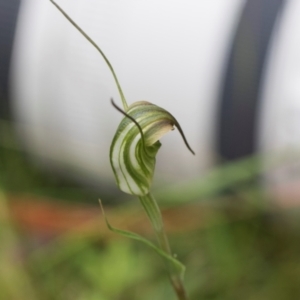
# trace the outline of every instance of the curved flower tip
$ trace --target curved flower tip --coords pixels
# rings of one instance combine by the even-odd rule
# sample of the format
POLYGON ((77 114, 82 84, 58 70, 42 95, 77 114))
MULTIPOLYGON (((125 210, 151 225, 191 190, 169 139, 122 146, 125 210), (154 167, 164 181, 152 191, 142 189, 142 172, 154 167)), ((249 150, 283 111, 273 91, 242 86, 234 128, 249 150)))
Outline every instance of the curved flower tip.
POLYGON ((174 125, 178 129, 188 149, 195 155, 194 151, 190 147, 178 122, 169 112, 160 107, 145 101, 138 101, 129 106, 126 112, 121 109, 111 100, 113 106, 125 116, 122 120, 113 139, 110 151, 110 160, 117 183, 119 187, 123 192, 139 196, 143 196, 148 193, 151 185, 155 167, 156 155, 161 145, 159 139, 168 132, 174 129, 174 125))

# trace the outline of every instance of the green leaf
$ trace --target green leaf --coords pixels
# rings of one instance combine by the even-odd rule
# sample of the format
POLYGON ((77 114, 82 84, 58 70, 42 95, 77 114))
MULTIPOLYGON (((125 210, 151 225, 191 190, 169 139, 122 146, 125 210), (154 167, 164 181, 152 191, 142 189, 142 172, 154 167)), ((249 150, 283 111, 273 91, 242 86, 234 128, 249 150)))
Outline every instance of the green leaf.
POLYGON ((118 229, 110 225, 106 216, 100 199, 99 200, 100 206, 108 229, 115 233, 119 234, 125 237, 133 239, 141 242, 145 244, 154 250, 164 259, 168 262, 166 263, 171 263, 174 268, 178 273, 178 274, 183 281, 183 279, 185 271, 185 266, 179 261, 164 251, 160 249, 151 242, 143 237, 133 232, 128 231, 124 230, 118 229))

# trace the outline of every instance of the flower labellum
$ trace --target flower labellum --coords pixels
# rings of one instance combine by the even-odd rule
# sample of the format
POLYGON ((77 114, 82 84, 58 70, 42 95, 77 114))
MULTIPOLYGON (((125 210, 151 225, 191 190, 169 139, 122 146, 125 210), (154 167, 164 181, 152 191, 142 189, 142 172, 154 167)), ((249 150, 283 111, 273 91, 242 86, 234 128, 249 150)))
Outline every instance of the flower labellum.
POLYGON ((126 112, 122 110, 111 100, 114 107, 126 116, 122 120, 113 139, 110 151, 110 160, 116 180, 118 186, 123 192, 138 196, 143 196, 148 194, 151 184, 154 172, 156 159, 156 155, 161 145, 159 139, 168 132, 174 129, 174 125, 178 129, 188 149, 194 154, 187 142, 183 132, 177 120, 168 112, 164 109, 160 107, 145 101, 138 101, 129 106, 126 112))

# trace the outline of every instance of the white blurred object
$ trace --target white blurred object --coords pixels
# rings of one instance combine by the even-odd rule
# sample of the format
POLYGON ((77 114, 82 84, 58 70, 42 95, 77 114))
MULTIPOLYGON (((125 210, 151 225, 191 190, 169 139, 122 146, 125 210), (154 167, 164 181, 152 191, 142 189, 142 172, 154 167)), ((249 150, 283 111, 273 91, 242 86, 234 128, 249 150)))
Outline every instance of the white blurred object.
MULTIPOLYGON (((264 154, 273 153, 278 154, 270 158, 273 162, 276 160, 282 161, 279 167, 274 167, 266 174, 265 178, 266 184, 274 197, 286 205, 292 205, 299 202, 300 190, 300 80, 300 36, 298 32, 300 28, 300 20, 299 16, 300 8, 300 1, 296 0, 292 0, 287 2, 281 22, 270 49, 268 63, 265 75, 265 83, 262 92, 263 101, 260 110, 260 121, 257 128, 259 135, 259 151, 264 154)), ((275 164, 266 160, 266 165, 275 164)))
MULTIPOLYGON (((177 118, 196 154, 192 156, 186 148, 177 131, 163 138, 163 146, 159 153, 156 174, 165 179, 188 178, 200 173, 212 164, 214 158, 212 128, 214 124, 214 114, 221 69, 232 32, 244 1, 236 0, 185 1, 181 0, 157 1, 69 1, 58 1, 68 13, 100 46, 111 62, 118 76, 127 100, 130 103, 140 100, 147 100, 168 110, 177 118)), ((122 116, 109 104, 111 96, 120 103, 115 83, 109 70, 100 55, 62 15, 49 1, 26 0, 22 2, 16 37, 12 74, 12 88, 16 118, 19 122, 18 129, 26 148, 52 166, 66 167, 78 170, 85 176, 111 181, 114 177, 109 164, 109 147, 115 131, 122 116)))
MULTIPOLYGON (((129 104, 139 100, 146 100, 169 110, 180 123, 191 146, 196 151, 196 156, 190 155, 177 131, 164 137, 158 156, 156 180, 162 182, 188 179, 200 175, 216 162, 217 152, 215 143, 216 121, 220 89, 231 43, 245 0, 217 0, 203 1, 195 0, 137 1, 133 0, 121 1, 96 0, 82 1, 62 0, 58 2, 78 24, 96 41, 112 63, 129 104)), ((11 83, 11 89, 14 101, 14 110, 20 136, 26 149, 49 166, 66 171, 72 170, 83 179, 110 183, 114 181, 109 161, 109 146, 122 116, 109 104, 112 96, 120 105, 120 99, 111 73, 100 55, 60 13, 49 1, 22 0, 14 47, 11 83)), ((284 182, 292 182, 295 188, 300 177, 297 165, 300 160, 290 155, 290 151, 298 153, 300 145, 300 37, 296 32, 300 28, 300 0, 287 0, 280 21, 276 23, 269 47, 263 75, 263 84, 260 88, 261 99, 256 127, 257 137, 256 152, 266 154, 275 152, 286 153, 288 161, 284 166, 266 174, 266 184, 272 187, 277 195, 282 194, 284 182)), ((300 194, 300 189, 294 188, 296 196, 300 194)))

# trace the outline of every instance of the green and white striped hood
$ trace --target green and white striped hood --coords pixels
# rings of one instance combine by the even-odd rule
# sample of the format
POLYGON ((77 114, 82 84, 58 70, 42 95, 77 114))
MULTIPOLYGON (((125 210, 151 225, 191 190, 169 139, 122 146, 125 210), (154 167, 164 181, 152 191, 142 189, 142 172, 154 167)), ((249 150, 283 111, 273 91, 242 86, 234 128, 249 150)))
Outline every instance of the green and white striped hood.
POLYGON ((122 191, 133 195, 142 196, 146 195, 149 191, 151 185, 155 167, 156 155, 161 145, 159 140, 163 135, 177 127, 185 142, 190 151, 193 153, 186 140, 180 126, 174 117, 167 111, 160 107, 145 101, 138 101, 129 106, 126 112, 124 112, 114 104, 115 107, 125 115, 121 122, 113 139, 110 151, 110 160, 117 183, 119 187, 122 191))

